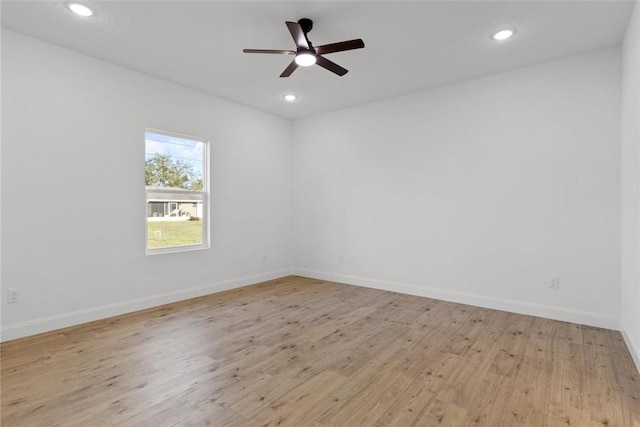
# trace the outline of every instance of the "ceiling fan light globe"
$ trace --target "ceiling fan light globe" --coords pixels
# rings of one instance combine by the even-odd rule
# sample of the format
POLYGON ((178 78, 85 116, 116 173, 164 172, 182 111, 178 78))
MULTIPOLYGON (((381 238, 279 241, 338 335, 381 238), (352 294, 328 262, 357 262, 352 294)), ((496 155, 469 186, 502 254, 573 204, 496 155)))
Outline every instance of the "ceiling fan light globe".
POLYGON ((316 56, 310 53, 301 53, 297 55, 296 56, 295 61, 298 65, 303 66, 310 66, 315 64, 316 62, 316 56))

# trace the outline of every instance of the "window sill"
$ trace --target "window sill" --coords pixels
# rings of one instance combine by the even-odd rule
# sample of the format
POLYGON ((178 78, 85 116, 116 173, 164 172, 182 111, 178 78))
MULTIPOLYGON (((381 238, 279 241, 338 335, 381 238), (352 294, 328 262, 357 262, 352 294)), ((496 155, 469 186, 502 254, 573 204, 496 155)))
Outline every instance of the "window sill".
POLYGON ((195 245, 191 245, 175 246, 160 248, 155 248, 151 249, 147 248, 145 250, 145 255, 157 255, 175 253, 203 250, 209 249, 211 247, 207 244, 197 244, 195 245))

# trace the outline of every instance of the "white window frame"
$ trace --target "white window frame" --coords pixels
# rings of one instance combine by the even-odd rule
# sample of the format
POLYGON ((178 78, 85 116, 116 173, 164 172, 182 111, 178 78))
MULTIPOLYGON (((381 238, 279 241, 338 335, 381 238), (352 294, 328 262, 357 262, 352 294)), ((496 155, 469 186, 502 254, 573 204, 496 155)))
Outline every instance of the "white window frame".
MULTIPOLYGON (((198 244, 174 246, 159 248, 148 248, 148 231, 147 208, 149 200, 149 192, 145 185, 144 230, 144 239, 145 255, 154 255, 202 250, 209 249, 210 245, 209 185, 210 143, 207 139, 184 134, 149 128, 144 130, 146 132, 169 136, 186 139, 203 143, 203 189, 200 191, 192 191, 192 193, 201 195, 202 199, 202 216, 201 220, 202 226, 202 243, 198 244)), ((153 193, 173 193, 174 191, 170 190, 154 189, 153 193)), ((143 138, 146 148, 146 138, 143 134, 143 138)))

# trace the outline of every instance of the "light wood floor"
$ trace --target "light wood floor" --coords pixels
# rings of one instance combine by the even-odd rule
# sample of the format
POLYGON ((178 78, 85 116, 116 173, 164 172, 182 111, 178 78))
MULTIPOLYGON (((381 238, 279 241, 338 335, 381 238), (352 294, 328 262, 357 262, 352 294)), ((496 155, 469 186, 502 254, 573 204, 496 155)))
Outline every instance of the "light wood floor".
POLYGON ((265 283, 1 344, 1 426, 254 426, 516 426, 640 426, 640 378, 618 332, 381 291, 295 277, 265 283))

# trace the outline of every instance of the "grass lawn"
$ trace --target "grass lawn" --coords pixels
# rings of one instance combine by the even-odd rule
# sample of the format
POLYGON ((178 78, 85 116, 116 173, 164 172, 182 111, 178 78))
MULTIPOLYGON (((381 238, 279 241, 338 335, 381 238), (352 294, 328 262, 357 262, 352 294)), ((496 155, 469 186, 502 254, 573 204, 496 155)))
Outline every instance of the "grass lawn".
POLYGON ((147 222, 147 234, 148 238, 147 247, 151 249, 156 248, 196 244, 202 244, 202 221, 179 221, 175 222, 167 221, 161 221, 157 222, 147 222))

